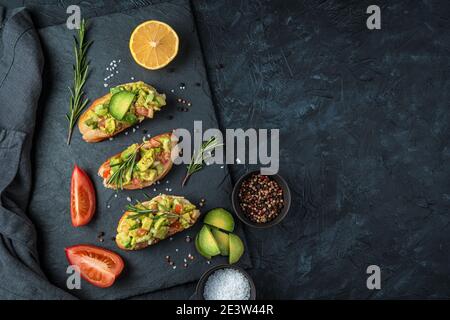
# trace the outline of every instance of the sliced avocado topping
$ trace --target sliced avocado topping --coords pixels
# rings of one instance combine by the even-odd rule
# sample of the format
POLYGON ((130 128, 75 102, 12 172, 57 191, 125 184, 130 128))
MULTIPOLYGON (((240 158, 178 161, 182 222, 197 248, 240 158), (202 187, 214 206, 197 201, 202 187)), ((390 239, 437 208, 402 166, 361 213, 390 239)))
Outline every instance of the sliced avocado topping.
POLYGON ((126 114, 128 112, 135 97, 135 94, 131 92, 127 91, 121 91, 116 93, 111 97, 111 99, 109 105, 109 111, 112 116, 116 119, 118 120, 122 120, 126 114))

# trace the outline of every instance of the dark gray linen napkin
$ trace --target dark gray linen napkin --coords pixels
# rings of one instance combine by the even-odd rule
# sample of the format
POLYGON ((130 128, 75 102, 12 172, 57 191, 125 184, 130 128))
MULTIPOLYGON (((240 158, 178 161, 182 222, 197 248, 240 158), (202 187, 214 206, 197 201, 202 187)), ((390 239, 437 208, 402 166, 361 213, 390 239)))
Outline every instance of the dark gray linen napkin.
POLYGON ((36 241, 36 230, 26 214, 32 184, 30 159, 37 105, 41 90, 41 75, 44 62, 38 35, 26 10, 20 9, 14 11, 1 29, 2 50, 0 64, 0 159, 1 163, 0 186, 0 299, 34 299, 38 298, 59 299, 73 298, 71 295, 52 285, 45 277, 39 265, 36 241))

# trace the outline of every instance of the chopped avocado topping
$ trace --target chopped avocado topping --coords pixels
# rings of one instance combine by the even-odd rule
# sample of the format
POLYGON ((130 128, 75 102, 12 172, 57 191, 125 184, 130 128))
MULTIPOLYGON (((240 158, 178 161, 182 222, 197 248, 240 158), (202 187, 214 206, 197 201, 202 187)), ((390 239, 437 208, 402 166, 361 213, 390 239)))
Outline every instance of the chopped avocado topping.
POLYGON ((138 144, 134 144, 130 146, 121 153, 121 156, 122 160, 126 160, 129 156, 135 152, 138 147, 138 144))
POLYGON ((153 181, 155 178, 157 173, 156 170, 152 169, 141 172, 137 172, 138 176, 139 179, 143 181, 153 181))
POLYGON ((116 129, 115 120, 111 118, 107 118, 105 122, 105 129, 104 129, 106 133, 110 134, 114 133, 115 129, 116 129))
POLYGON ((151 227, 153 223, 153 219, 152 219, 148 217, 144 217, 142 220, 142 228, 146 230, 150 230, 151 227))
POLYGON ((185 211, 184 208, 197 208, 192 204, 183 198, 166 195, 161 195, 149 201, 136 204, 133 208, 133 212, 128 211, 127 219, 121 219, 117 230, 118 232, 116 239, 120 246, 131 249, 135 248, 136 244, 143 243, 152 244, 157 240, 161 240, 167 238, 170 230, 175 227, 176 231, 181 231, 192 226, 196 221, 190 215, 190 211, 185 211), (157 209, 157 211, 151 211, 157 209))
POLYGON ((161 227, 155 231, 154 236, 156 238, 161 239, 165 239, 167 235, 169 227, 167 226, 163 226, 161 227))
MULTIPOLYGON (((145 171, 150 168, 153 163, 154 160, 151 153, 146 153, 139 161, 137 164, 137 166, 138 170, 142 172, 145 171)), ((156 174, 156 171, 155 172, 156 174)))
POLYGON ((99 116, 103 116, 107 115, 108 111, 108 106, 104 104, 100 104, 96 106, 94 110, 95 114, 99 116))
POLYGON ((124 247, 128 248, 130 246, 131 242, 131 238, 128 234, 120 232, 116 237, 116 241, 117 239, 124 247))
POLYGON ((148 104, 152 102, 153 101, 155 96, 153 91, 150 91, 147 95, 145 101, 145 105, 148 106, 148 104))
POLYGON ((162 164, 158 164, 156 167, 157 173, 158 175, 162 174, 162 173, 164 170, 164 166, 162 164))
POLYGON ((87 126, 93 129, 97 129, 98 127, 98 121, 93 119, 94 118, 90 118, 86 120, 85 123, 87 126))
POLYGON ((164 136, 159 139, 159 140, 162 144, 164 150, 170 150, 170 137, 164 136))
POLYGON ((156 99, 156 100, 159 105, 160 106, 164 106, 166 104, 165 100, 165 96, 159 95, 161 96, 157 96, 156 99))
POLYGON ((111 98, 109 106, 109 111, 112 116, 116 119, 118 120, 122 120, 127 112, 128 112, 132 104, 135 97, 135 94, 131 92, 125 91, 122 91, 115 93, 111 98))
POLYGON ((165 95, 157 92, 155 88, 140 81, 137 82, 120 85, 110 89, 111 98, 103 103, 96 105, 94 109, 89 110, 85 121, 84 122, 88 127, 95 130, 100 129, 109 134, 113 134, 123 125, 133 125, 143 120, 147 116, 152 117, 153 112, 142 112, 140 108, 145 108, 157 111, 166 104, 165 99, 165 95), (110 121, 106 123, 111 118, 117 121, 113 123, 110 121))
POLYGON ((122 163, 122 161, 121 157, 114 157, 110 159, 110 166, 115 166, 122 163))
POLYGON ((110 93, 113 95, 119 92, 124 90, 124 88, 120 86, 116 86, 118 87, 114 87, 110 89, 110 93))
POLYGON ((132 125, 138 122, 138 118, 133 113, 129 112, 124 116, 123 121, 127 122, 127 123, 132 125))

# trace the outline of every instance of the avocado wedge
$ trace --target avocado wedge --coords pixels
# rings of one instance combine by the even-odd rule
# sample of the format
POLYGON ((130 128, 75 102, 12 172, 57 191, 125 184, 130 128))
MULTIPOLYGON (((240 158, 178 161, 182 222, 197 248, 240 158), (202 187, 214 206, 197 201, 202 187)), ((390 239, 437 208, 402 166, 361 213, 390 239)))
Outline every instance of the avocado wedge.
POLYGON ((221 253, 218 245, 209 227, 205 225, 204 225, 200 231, 198 235, 198 239, 199 249, 204 253, 209 256, 215 256, 221 253))
POLYGON ((204 223, 210 225, 228 232, 232 232, 234 231, 235 223, 233 217, 230 212, 222 208, 217 208, 208 212, 206 216, 205 215, 204 223))
POLYGON ((216 228, 212 228, 211 231, 219 247, 221 255, 226 257, 229 253, 229 236, 227 233, 220 230, 216 228))
POLYGON ((232 264, 238 262, 244 252, 244 245, 242 241, 237 235, 229 233, 229 263, 232 264))
POLYGON ((211 260, 212 257, 209 255, 203 252, 201 248, 200 247, 198 239, 199 238, 198 233, 195 238, 195 246, 198 252, 204 257, 209 260, 211 260))
POLYGON ((109 106, 109 111, 112 116, 116 119, 118 120, 122 120, 130 108, 135 97, 135 95, 133 92, 125 91, 121 91, 112 95, 109 106))

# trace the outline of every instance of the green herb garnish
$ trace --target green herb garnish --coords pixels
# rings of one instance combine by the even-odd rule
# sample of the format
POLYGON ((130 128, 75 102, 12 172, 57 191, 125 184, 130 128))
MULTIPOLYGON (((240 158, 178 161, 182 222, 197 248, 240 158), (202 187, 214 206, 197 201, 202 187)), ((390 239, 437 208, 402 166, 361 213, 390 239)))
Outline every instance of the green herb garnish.
POLYGON ((212 151, 217 147, 224 145, 217 142, 216 137, 212 137, 207 141, 203 142, 199 150, 195 152, 192 158, 190 163, 187 167, 187 172, 182 182, 182 188, 186 184, 189 178, 195 173, 201 170, 203 167, 204 162, 211 158, 212 151))
POLYGON ((141 147, 137 147, 135 151, 134 151, 125 159, 123 163, 117 165, 118 169, 112 173, 107 182, 108 184, 115 185, 117 189, 120 187, 120 189, 123 189, 123 185, 125 180, 130 180, 126 177, 132 178, 132 174, 136 163, 137 154, 140 148, 141 147))
POLYGON ((78 37, 74 37, 74 43, 75 63, 73 66, 74 76, 73 87, 69 88, 71 95, 69 105, 69 111, 66 115, 66 117, 69 122, 69 128, 67 140, 67 144, 70 144, 72 134, 75 124, 89 100, 85 99, 83 89, 88 73, 88 68, 87 53, 88 49, 92 43, 92 41, 86 42, 85 36, 86 32, 86 24, 83 18, 78 33, 78 37))
MULTIPOLYGON (((139 217, 146 216, 149 214, 153 214, 160 212, 158 209, 147 209, 143 204, 139 202, 135 205, 127 205, 126 210, 135 213, 132 215, 130 215, 126 218, 132 218, 134 219, 139 217)), ((149 215, 148 218, 153 219, 157 219, 165 217, 170 218, 176 218, 180 219, 181 215, 172 213, 167 211, 168 212, 163 212, 163 214, 155 216, 151 216, 149 215)))

